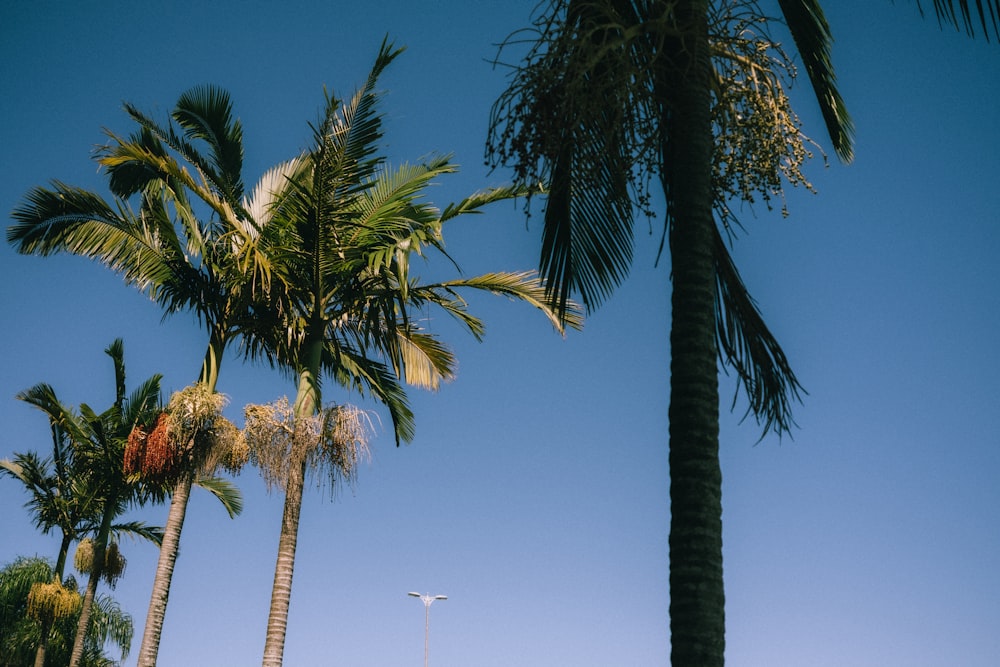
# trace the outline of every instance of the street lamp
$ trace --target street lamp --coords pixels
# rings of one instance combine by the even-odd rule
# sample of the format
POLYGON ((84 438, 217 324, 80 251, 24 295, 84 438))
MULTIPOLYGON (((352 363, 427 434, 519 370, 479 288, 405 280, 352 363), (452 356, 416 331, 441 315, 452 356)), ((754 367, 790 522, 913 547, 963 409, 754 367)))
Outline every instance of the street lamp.
POLYGON ((447 596, 442 595, 432 596, 429 594, 422 595, 415 592, 409 592, 408 595, 419 598, 425 605, 425 636, 424 659, 424 667, 428 667, 429 645, 429 610, 432 603, 436 600, 446 600, 447 596))

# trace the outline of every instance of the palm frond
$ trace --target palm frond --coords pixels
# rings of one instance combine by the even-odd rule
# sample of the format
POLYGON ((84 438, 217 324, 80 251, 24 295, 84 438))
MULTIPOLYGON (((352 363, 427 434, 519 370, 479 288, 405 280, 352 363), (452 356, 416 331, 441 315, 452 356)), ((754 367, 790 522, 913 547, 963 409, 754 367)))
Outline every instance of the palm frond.
POLYGON ((749 401, 748 414, 752 412, 763 427, 762 437, 770 430, 779 435, 789 432, 794 424, 791 403, 800 400, 800 393, 804 391, 779 344, 767 326, 741 278, 722 237, 716 227, 715 233, 717 286, 716 311, 716 334, 721 360, 736 370, 749 401))
MULTIPOLYGON (((940 25, 951 25, 960 30, 964 28, 965 32, 972 38, 976 33, 976 19, 978 19, 979 26, 986 40, 990 40, 991 27, 995 38, 1000 41, 1000 0, 976 0, 974 11, 970 0, 933 0, 934 10, 940 25)), ((919 0, 916 1, 919 11, 923 15, 923 8, 919 0)))
POLYGON ((157 526, 152 526, 140 521, 129 521, 111 524, 110 533, 116 542, 120 542, 122 537, 141 538, 159 546, 161 545, 164 533, 163 527, 157 526))
POLYGON ((832 35, 821 6, 818 0, 779 0, 779 4, 811 83, 835 151, 843 162, 848 163, 853 159, 854 124, 848 113, 843 99, 838 90, 831 55, 832 35))
POLYGON ((158 230, 146 219, 133 213, 122 203, 116 210, 96 194, 55 181, 50 189, 36 187, 29 192, 24 203, 13 211, 12 216, 16 222, 7 229, 7 239, 19 253, 45 256, 58 252, 66 252, 97 260, 123 276, 125 280, 143 291, 163 282, 170 276, 172 248, 161 244, 158 230))
POLYGON ((187 138, 204 141, 209 147, 211 170, 204 166, 201 155, 198 151, 185 151, 185 159, 201 164, 203 169, 211 174, 218 191, 233 205, 237 205, 243 194, 242 174, 243 160, 243 141, 242 126, 239 120, 233 118, 232 102, 227 91, 215 86, 207 85, 193 88, 182 94, 172 112, 172 117, 185 131, 187 138))
POLYGON ((238 487, 230 481, 220 477, 200 476, 195 479, 194 484, 208 491, 220 501, 231 518, 238 516, 243 511, 243 497, 238 487))

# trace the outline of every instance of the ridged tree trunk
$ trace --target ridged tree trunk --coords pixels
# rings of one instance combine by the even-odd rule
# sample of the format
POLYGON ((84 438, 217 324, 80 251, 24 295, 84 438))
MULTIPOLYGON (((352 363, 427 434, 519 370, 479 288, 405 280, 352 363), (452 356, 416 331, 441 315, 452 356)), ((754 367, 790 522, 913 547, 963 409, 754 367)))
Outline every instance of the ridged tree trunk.
MULTIPOLYGON (((262 666, 267 667, 281 667, 286 635, 298 532, 305 480, 307 447, 311 444, 296 438, 290 449, 292 459, 289 463, 288 475, 285 481, 285 499, 266 634, 262 666)), ((307 334, 306 340, 303 344, 303 358, 306 366, 299 374, 297 395, 293 410, 297 433, 299 420, 313 417, 321 404, 319 376, 323 342, 321 337, 307 334)), ((313 331, 323 332, 323 322, 314 323, 313 331)))
POLYGON ((94 541, 94 548, 92 564, 84 596, 70 660, 69 667, 79 667, 83 655, 85 639, 87 634, 96 591, 103 569, 107 544, 109 537, 111 524, 114 517, 117 504, 117 499, 113 497, 105 501, 105 507, 98 533, 94 541))
POLYGON ((289 466, 289 475, 286 481, 285 498, 272 591, 271 601, 267 625, 263 661, 263 667, 280 667, 283 663, 283 651, 285 642, 297 544, 297 536, 303 497, 306 466, 303 456, 301 462, 291 462, 289 466))
POLYGON ((672 274, 671 387, 669 410, 671 527, 669 540, 670 576, 671 661, 674 667, 720 667, 724 664, 725 632, 724 592, 722 560, 721 475, 719 456, 719 412, 717 355, 715 333, 715 265, 713 259, 714 222, 711 171, 713 149, 706 0, 687 0, 676 3, 676 14, 682 37, 675 58, 670 93, 669 139, 671 143, 673 226, 671 237, 672 274))
POLYGON ((141 645, 138 657, 137 667, 155 667, 169 594, 170 585, 179 549, 179 542, 195 472, 186 468, 181 474, 173 490, 170 507, 162 541, 141 645))
MULTIPOLYGON (((186 510, 196 472, 188 465, 182 471, 174 487, 160 551, 138 659, 137 667, 155 667, 160 643, 174 567, 178 556, 180 538, 186 514, 186 510)), ((214 392, 227 340, 225 333, 213 328, 199 379, 214 392)))

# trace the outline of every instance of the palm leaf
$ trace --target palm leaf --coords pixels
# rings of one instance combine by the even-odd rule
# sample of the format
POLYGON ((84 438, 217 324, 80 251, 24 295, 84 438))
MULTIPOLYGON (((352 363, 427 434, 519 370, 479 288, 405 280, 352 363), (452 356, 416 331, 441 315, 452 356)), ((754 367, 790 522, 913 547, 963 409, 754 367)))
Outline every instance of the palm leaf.
POLYGON ((243 511, 243 497, 238 487, 230 481, 223 478, 208 476, 199 476, 195 479, 194 484, 208 491, 220 501, 231 518, 238 516, 243 511))
POLYGON ((848 163, 853 160, 853 146, 854 126, 837 87, 831 56, 832 35, 818 0, 779 0, 779 4, 811 83, 835 151, 843 162, 848 163))

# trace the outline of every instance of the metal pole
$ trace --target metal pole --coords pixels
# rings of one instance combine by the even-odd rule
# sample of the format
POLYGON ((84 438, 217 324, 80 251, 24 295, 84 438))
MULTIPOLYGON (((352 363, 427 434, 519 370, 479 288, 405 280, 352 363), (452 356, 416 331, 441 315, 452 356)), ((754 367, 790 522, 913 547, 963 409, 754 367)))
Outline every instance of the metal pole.
POLYGON ((425 604, 425 635, 424 658, 424 667, 428 667, 429 655, 429 615, 430 605, 436 600, 446 600, 447 596, 442 595, 432 596, 429 594, 421 595, 415 592, 411 592, 407 595, 419 598, 425 604))

